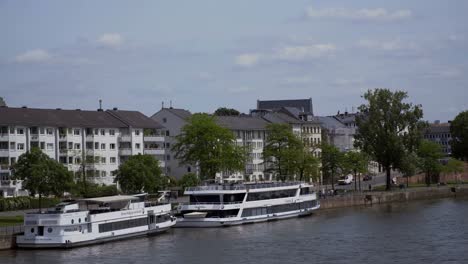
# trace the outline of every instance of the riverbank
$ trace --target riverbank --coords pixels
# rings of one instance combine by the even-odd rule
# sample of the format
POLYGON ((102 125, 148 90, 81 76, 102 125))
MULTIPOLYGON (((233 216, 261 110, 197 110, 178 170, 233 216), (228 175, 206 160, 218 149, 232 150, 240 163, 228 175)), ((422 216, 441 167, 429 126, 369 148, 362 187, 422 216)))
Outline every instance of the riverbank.
POLYGON ((378 204, 400 202, 406 202, 420 200, 437 199, 455 197, 468 197, 468 185, 461 185, 457 187, 438 186, 440 187, 429 187, 413 188, 400 190, 396 190, 389 192, 384 191, 380 192, 372 191, 373 192, 352 193, 325 197, 320 200, 321 205, 321 209, 328 209, 344 207, 361 206, 369 206, 374 204, 378 204))

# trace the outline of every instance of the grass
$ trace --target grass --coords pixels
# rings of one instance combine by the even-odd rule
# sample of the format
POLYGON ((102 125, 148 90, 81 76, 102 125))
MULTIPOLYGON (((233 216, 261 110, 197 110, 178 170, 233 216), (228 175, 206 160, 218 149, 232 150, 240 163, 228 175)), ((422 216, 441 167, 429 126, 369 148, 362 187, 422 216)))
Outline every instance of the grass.
POLYGON ((23 223, 24 219, 23 216, 0 216, 0 227, 15 225, 17 225, 23 223))

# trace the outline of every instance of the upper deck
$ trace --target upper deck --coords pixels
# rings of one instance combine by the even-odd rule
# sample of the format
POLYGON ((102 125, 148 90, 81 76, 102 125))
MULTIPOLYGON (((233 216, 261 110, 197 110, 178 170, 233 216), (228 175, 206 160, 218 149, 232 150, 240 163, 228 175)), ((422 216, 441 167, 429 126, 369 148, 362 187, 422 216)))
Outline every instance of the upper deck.
POLYGON ((234 184, 229 184, 207 185, 190 187, 186 188, 185 193, 187 195, 193 194, 220 193, 218 194, 227 193, 244 193, 248 191, 250 192, 260 190, 269 189, 273 190, 278 189, 278 190, 292 188, 297 188, 300 186, 306 187, 307 186, 311 186, 309 183, 297 181, 292 182, 270 182, 256 183, 234 184))

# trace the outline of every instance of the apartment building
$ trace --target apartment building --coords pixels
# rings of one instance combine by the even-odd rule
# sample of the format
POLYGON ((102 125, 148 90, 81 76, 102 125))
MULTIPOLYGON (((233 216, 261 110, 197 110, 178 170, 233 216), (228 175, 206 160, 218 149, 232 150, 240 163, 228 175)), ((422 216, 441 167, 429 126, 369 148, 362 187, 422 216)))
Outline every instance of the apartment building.
POLYGON ((438 120, 437 120, 433 123, 429 124, 429 126, 424 132, 424 136, 423 134, 424 139, 434 142, 440 145, 443 153, 447 156, 451 156, 451 147, 450 142, 452 138, 450 130, 450 121, 447 123, 442 123, 438 120))
POLYGON ((167 175, 174 177, 178 179, 182 178, 184 174, 191 173, 197 173, 197 166, 188 164, 183 164, 175 158, 175 152, 171 151, 172 146, 176 143, 176 136, 180 134, 182 127, 186 124, 188 120, 191 116, 191 113, 187 110, 176 108, 171 107, 167 108, 162 107, 159 111, 151 116, 151 119, 164 126, 165 130, 165 142, 164 146, 165 150, 165 160, 166 164, 165 169, 167 175))
POLYGON ((116 109, 104 111, 100 109, 96 111, 51 109, 43 109, 4 107, 0 107, 0 190, 4 196, 14 195, 21 187, 16 182, 11 180, 12 173, 10 169, 11 165, 15 164, 19 157, 34 147, 40 148, 45 154, 61 163, 74 173, 77 178, 81 177, 84 173, 87 179, 96 183, 108 185, 113 183, 115 170, 132 155, 142 154, 144 153, 154 155, 160 162, 160 166, 164 168, 165 164, 164 143, 164 127, 137 111, 124 111, 116 109))

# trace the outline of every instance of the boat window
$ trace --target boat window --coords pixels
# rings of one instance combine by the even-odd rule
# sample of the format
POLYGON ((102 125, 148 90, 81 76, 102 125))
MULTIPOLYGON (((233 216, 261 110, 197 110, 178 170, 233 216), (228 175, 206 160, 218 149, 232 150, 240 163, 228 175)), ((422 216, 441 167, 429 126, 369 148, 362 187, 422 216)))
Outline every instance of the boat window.
POLYGON ((99 233, 107 232, 124 229, 136 227, 148 225, 148 219, 146 216, 145 218, 141 218, 128 220, 114 222, 102 224, 99 225, 99 233))
POLYGON ((280 213, 299 210, 304 209, 309 209, 316 206, 316 200, 312 200, 314 201, 304 201, 306 202, 288 204, 278 205, 268 207, 248 208, 244 209, 242 213, 242 217, 256 216, 261 215, 280 213))
POLYGON ((190 195, 190 203, 220 203, 220 196, 218 195, 190 195))
POLYGON ((212 210, 208 211, 206 216, 207 218, 214 217, 223 218, 232 217, 236 217, 239 211, 239 209, 233 209, 231 210, 212 210))
POLYGON ((71 224, 74 224, 74 219, 72 219, 71 222, 71 224))
POLYGON ((245 193, 239 193, 237 194, 224 194, 223 197, 223 202, 226 203, 239 203, 243 201, 245 196, 245 193))
POLYGON ((30 231, 32 232, 30 233, 32 233, 36 232, 35 231, 34 227, 33 229, 32 227, 30 231))
POLYGON ((81 223, 81 218, 80 219, 79 217, 78 222, 81 223))
POLYGON ((247 197, 247 201, 265 200, 272 199, 283 198, 290 197, 294 197, 296 194, 296 189, 288 189, 290 190, 285 190, 273 191, 263 192, 249 193, 247 197))
POLYGON ((48 233, 52 233, 53 229, 49 227, 48 230, 47 228, 48 233))
POLYGON ((305 195, 314 193, 313 192, 313 191, 312 187, 303 187, 302 189, 301 187, 300 195, 305 195))

